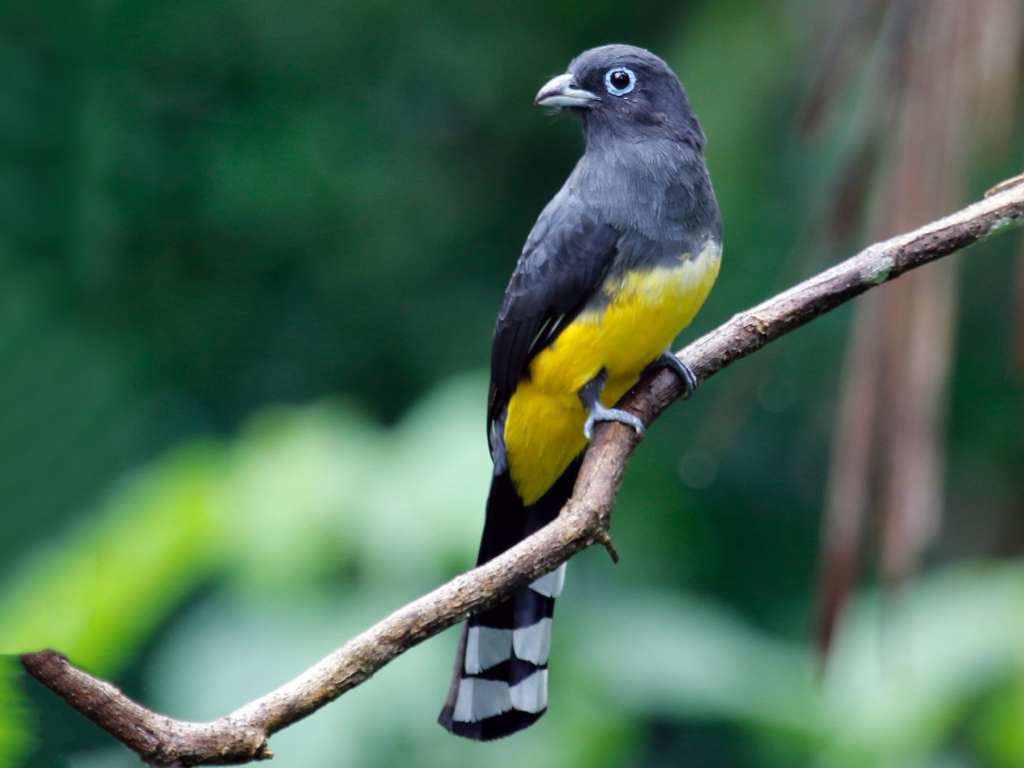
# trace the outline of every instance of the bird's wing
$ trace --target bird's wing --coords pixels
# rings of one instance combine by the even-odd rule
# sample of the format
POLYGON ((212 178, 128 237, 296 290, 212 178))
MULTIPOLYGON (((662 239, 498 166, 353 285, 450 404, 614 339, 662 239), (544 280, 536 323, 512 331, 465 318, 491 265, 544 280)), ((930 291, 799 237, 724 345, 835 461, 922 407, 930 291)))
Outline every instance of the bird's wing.
POLYGON ((560 195, 545 209, 532 231, 512 277, 497 321, 492 352, 491 381, 488 414, 489 428, 499 419, 519 383, 528 373, 528 366, 533 357, 553 342, 561 332, 577 315, 603 279, 616 253, 620 233, 610 226, 600 223, 582 207, 560 195))

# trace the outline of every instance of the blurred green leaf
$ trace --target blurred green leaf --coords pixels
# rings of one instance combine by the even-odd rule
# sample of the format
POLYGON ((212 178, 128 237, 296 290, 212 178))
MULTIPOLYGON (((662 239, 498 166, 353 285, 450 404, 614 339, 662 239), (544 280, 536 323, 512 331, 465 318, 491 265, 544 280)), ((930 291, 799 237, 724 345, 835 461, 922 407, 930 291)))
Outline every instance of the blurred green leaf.
POLYGON ((185 596, 210 575, 219 543, 212 534, 211 493, 220 475, 222 456, 217 449, 200 447, 178 451, 154 468, 133 476, 109 502, 109 506, 89 525, 84 525, 24 561, 18 572, 0 595, 0 651, 11 653, 54 647, 101 676, 115 673, 185 596))
POLYGON ((29 710, 20 693, 19 686, 24 674, 23 670, 17 657, 0 654, 0 767, 9 768, 17 765, 22 756, 26 754, 32 743, 32 733, 29 710))

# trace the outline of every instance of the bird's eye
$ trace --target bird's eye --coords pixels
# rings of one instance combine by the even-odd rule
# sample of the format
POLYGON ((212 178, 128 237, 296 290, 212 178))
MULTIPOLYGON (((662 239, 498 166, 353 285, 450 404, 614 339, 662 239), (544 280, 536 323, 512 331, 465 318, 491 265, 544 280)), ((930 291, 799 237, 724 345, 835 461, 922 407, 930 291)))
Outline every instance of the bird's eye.
POLYGON ((605 84, 607 91, 613 95, 620 96, 627 94, 633 90, 636 84, 636 76, 630 69, 623 67, 618 67, 608 71, 605 76, 605 84))

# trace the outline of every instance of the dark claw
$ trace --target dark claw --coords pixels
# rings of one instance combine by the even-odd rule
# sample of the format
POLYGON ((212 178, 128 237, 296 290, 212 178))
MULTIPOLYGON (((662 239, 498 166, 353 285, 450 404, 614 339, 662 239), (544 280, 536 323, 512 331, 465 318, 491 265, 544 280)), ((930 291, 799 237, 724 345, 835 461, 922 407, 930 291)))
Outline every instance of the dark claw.
POLYGON ((683 362, 676 356, 670 352, 666 352, 648 367, 651 369, 668 368, 674 371, 679 377, 683 386, 683 392, 681 399, 689 399, 692 395, 698 385, 698 380, 692 369, 683 362))

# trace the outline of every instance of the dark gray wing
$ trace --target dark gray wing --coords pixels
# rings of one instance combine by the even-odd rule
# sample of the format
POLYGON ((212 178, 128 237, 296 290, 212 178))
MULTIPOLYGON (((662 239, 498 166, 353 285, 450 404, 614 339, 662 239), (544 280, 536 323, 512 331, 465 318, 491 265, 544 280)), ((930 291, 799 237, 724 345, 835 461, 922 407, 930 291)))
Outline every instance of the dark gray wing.
POLYGON ((502 417, 504 409, 520 381, 528 375, 528 366, 533 357, 553 342, 558 335, 578 314, 601 282, 616 254, 619 232, 610 226, 598 222, 579 202, 574 200, 563 190, 547 207, 532 230, 508 287, 496 326, 492 351, 491 380, 488 414, 489 426, 502 417))

